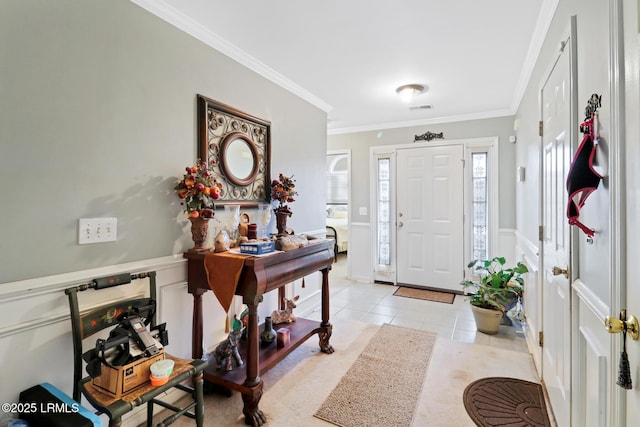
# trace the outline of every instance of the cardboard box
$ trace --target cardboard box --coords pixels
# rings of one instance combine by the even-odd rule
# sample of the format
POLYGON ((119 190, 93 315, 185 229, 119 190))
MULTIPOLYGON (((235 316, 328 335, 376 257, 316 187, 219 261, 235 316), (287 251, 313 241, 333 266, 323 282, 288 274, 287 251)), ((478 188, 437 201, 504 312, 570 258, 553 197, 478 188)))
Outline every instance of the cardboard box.
POLYGON ((259 241, 257 242, 248 242, 240 244, 240 249, 241 253, 246 254, 259 255, 273 252, 275 249, 275 245, 273 241, 259 241))
POLYGON ((101 375, 93 379, 93 384, 100 389, 117 398, 134 390, 150 382, 150 366, 157 361, 165 359, 165 353, 162 349, 157 355, 150 357, 139 359, 129 364, 114 368, 104 365, 101 368, 101 375))

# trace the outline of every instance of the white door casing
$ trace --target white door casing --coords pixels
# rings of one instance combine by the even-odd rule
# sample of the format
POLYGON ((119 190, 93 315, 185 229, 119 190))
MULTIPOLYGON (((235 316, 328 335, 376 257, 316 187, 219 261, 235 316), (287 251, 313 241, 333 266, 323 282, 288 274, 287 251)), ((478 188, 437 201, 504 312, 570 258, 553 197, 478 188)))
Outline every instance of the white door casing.
MULTIPOLYGON (((626 141, 624 145, 625 153, 614 153, 622 159, 616 162, 626 166, 624 171, 619 171, 626 179, 626 187, 620 189, 622 199, 626 197, 625 210, 619 213, 624 216, 626 229, 620 231, 621 236, 629 236, 626 241, 619 239, 619 246, 624 245, 626 261, 626 276, 624 285, 621 289, 621 306, 627 308, 630 315, 640 316, 640 265, 638 261, 640 254, 640 242, 637 238, 640 234, 640 224, 638 220, 638 207, 640 203, 640 143, 640 120, 640 74, 636 72, 628 72, 623 79, 624 88, 617 88, 624 92, 624 105, 619 119, 626 141)), ((620 19, 619 25, 624 37, 624 46, 625 70, 640 70, 640 4, 636 1, 626 1, 621 4, 624 8, 623 19, 617 14, 613 26, 620 19)), ((640 363, 640 341, 633 341, 627 338, 627 351, 634 381, 632 390, 626 391, 618 390, 618 412, 628 427, 636 425, 640 419, 640 379, 636 373, 640 363)), ((619 7, 620 2, 615 2, 614 6, 619 7)), ((620 351, 619 346, 615 350, 620 351)))
POLYGON ((570 262, 570 228, 566 219, 567 194, 565 184, 570 165, 572 127, 571 112, 572 95, 571 70, 571 50, 568 43, 566 42, 541 89, 540 98, 542 122, 542 179, 541 188, 542 216, 542 255, 541 259, 542 301, 542 330, 544 335, 542 351, 542 375, 556 420, 560 426, 569 426, 571 409, 571 294, 568 274, 570 262), (557 272, 566 270, 567 274, 557 272))
POLYGON ((459 291, 464 272, 463 246, 464 224, 464 200, 463 145, 444 145, 440 146, 397 149, 396 217, 397 233, 397 283, 420 287, 459 291))

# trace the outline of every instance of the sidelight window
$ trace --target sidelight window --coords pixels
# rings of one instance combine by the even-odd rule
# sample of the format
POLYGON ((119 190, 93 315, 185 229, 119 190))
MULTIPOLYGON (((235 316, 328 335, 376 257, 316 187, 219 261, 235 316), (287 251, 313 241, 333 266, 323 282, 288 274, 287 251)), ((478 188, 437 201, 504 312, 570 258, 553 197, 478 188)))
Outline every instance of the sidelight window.
POLYGON ((484 152, 475 152, 471 154, 472 166, 472 217, 471 222, 473 259, 488 259, 488 175, 487 171, 488 167, 488 153, 484 152))
POLYGON ((391 236, 392 232, 391 211, 391 183, 390 162, 390 158, 379 158, 377 161, 377 205, 378 209, 377 222, 377 239, 378 243, 377 252, 377 262, 379 266, 390 266, 391 262, 391 236))

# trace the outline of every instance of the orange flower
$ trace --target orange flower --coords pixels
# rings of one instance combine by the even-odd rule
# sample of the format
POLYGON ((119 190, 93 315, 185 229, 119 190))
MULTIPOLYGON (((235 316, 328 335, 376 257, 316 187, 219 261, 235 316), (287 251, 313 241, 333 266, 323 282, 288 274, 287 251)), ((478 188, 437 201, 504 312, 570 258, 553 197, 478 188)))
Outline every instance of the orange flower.
POLYGON ((222 186, 215 178, 212 172, 208 169, 206 164, 198 160, 197 165, 186 167, 184 175, 176 184, 174 188, 177 192, 177 196, 182 200, 181 204, 184 208, 185 213, 191 218, 201 217, 204 210, 210 211, 206 217, 209 218, 213 216, 214 202, 219 196, 219 190, 222 186), (218 193, 215 198, 214 187, 218 193))

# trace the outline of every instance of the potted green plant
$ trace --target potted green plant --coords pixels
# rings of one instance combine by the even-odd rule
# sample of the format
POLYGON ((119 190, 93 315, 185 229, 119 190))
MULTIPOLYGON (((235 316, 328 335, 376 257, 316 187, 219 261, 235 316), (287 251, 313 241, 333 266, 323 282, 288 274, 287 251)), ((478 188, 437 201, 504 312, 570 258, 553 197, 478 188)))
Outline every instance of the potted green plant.
POLYGON ((467 266, 478 280, 465 280, 460 283, 466 292, 470 291, 468 298, 472 308, 478 331, 489 334, 497 334, 500 325, 500 321, 506 310, 506 304, 522 295, 524 284, 523 274, 528 272, 527 267, 519 261, 515 267, 505 268, 506 261, 504 257, 495 257, 487 260, 473 260, 467 266))

